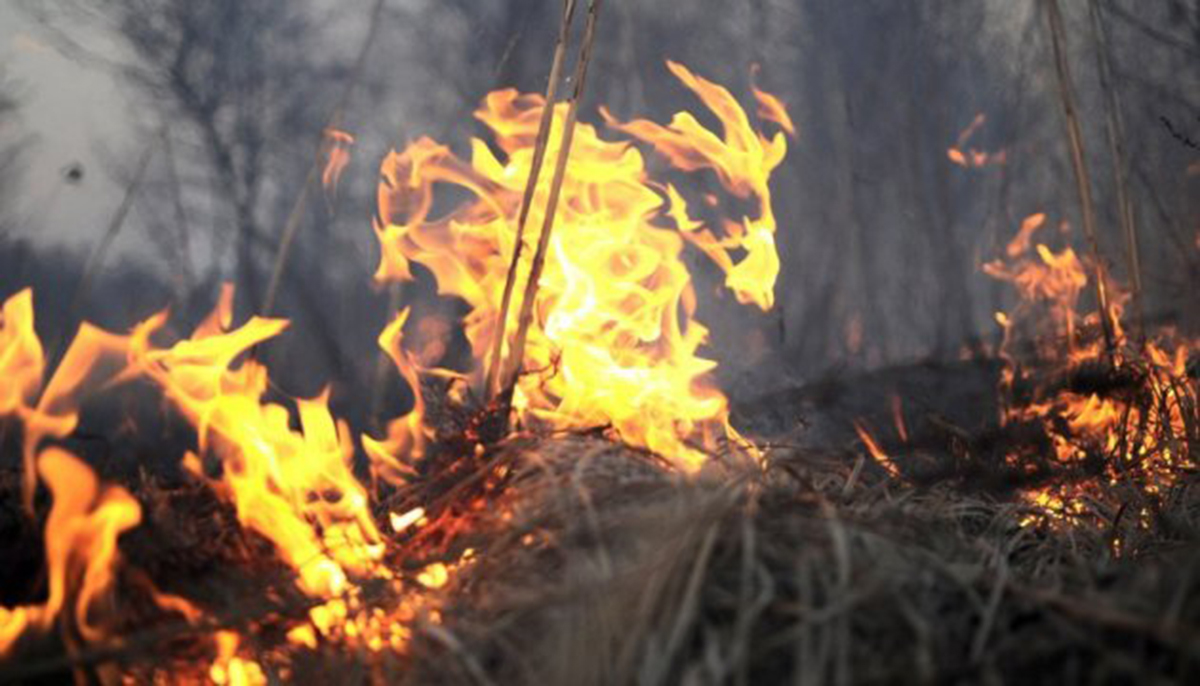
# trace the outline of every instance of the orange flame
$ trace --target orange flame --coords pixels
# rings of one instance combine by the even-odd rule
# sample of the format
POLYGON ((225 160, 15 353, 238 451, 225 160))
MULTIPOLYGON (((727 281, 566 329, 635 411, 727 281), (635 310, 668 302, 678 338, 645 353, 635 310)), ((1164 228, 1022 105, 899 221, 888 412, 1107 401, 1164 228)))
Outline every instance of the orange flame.
MULTIPOLYGON (((708 331, 694 319, 695 299, 691 277, 681 257, 685 241, 695 244, 726 273, 726 285, 741 302, 770 308, 779 267, 768 180, 787 152, 783 133, 769 139, 753 130, 744 111, 726 89, 696 76, 676 63, 667 66, 719 118, 723 136, 706 129, 690 114, 678 113, 667 127, 643 120, 621 123, 601 110, 611 128, 650 143, 681 171, 711 170, 733 196, 754 201, 757 215, 726 224, 722 238, 689 217, 683 197, 674 186, 648 180, 643 155, 628 143, 604 141, 593 126, 579 123, 562 189, 562 197, 523 362, 528 373, 518 384, 513 403, 523 419, 564 428, 610 425, 624 440, 665 454, 686 468, 698 468, 711 441, 721 435, 737 438, 727 420, 727 400, 705 380, 715 363, 698 356, 708 331)), ((493 132, 500 156, 484 141, 472 140, 470 161, 461 160, 446 147, 424 137, 383 161, 375 230, 383 251, 376 278, 385 281, 412 279, 410 264, 417 261, 433 271, 440 294, 461 297, 471 308, 463 324, 477 360, 471 379, 478 389, 490 360, 503 285, 514 247, 514 219, 530 168, 543 99, 502 89, 489 94, 475 115, 493 132), (472 194, 470 200, 442 217, 431 217, 436 183, 456 186, 472 194)), ((388 464, 382 453, 420 449, 419 416, 391 423, 389 438, 370 447, 377 464, 388 464)), ((793 129, 778 99, 758 95, 768 121, 793 129)), ((413 364, 398 352, 394 324, 380 341, 405 376, 413 364)), ((554 159, 567 106, 556 106, 547 158, 554 159)), ((536 191, 528 225, 540 226, 548 180, 536 191)), ((516 292, 522 292, 527 269, 519 273, 516 292)), ((515 307, 507 331, 516 329, 515 307)))
MULTIPOLYGON (((996 313, 996 318, 1005 331, 1000 353, 1006 364, 1000 375, 1001 401, 1012 402, 1012 391, 1019 380, 1032 386, 1032 398, 1004 408, 1001 421, 1041 424, 1054 449, 1054 458, 1063 466, 1078 465, 1090 457, 1102 456, 1104 467, 1100 482, 1131 482, 1147 494, 1155 494, 1176 481, 1181 469, 1190 458, 1187 441, 1171 438, 1188 436, 1196 389, 1186 372, 1190 343, 1168 333, 1139 347, 1130 346, 1119 323, 1128 295, 1106 280, 1111 311, 1079 317, 1076 312, 1080 294, 1087 285, 1089 266, 1068 246, 1057 253, 1032 238, 1045 223, 1045 214, 1035 214, 1026 219, 1014 239, 1006 246, 1005 257, 983 265, 985 273, 1015 285, 1020 299, 1013 313, 996 313), (1125 374, 1124 386, 1118 393, 1086 393, 1034 383, 1029 368, 1018 366, 1010 349, 1019 323, 1037 320, 1041 308, 1048 309, 1050 328, 1037 338, 1044 371, 1064 372, 1071 377, 1086 365, 1125 374), (1102 316, 1108 319, 1115 335, 1111 350, 1092 332, 1089 340, 1086 328, 1098 329, 1102 316), (1066 340, 1065 354, 1057 342, 1066 340)), ((1097 486, 1086 481, 1050 484, 1027 493, 1028 502, 1053 519, 1085 515, 1087 496, 1097 486)), ((1009 462, 1019 462, 1020 455, 1009 455, 1009 462)), ((1064 376, 1053 372, 1046 379, 1064 376)))
POLYGON ((94 642, 110 636, 100 622, 106 614, 109 620, 113 619, 111 608, 105 613, 105 606, 114 583, 114 573, 119 561, 116 538, 141 522, 141 507, 126 490, 116 486, 101 486, 91 469, 78 458, 64 450, 51 447, 41 452, 37 459, 38 473, 49 489, 54 502, 45 527, 48 597, 43 604, 0 609, 0 656, 7 654, 17 639, 31 631, 46 632, 57 620, 67 646, 94 642))
POLYGON ((322 172, 322 186, 331 194, 336 192, 337 186, 343 171, 350 161, 350 148, 353 144, 355 139, 352 135, 340 130, 330 128, 325 130, 325 147, 326 163, 322 172))
POLYGON ((986 115, 978 113, 967 128, 961 132, 955 144, 947 149, 947 157, 954 163, 965 168, 981 168, 991 165, 1003 165, 1007 160, 1007 153, 1004 149, 996 152, 986 152, 973 148, 963 149, 969 140, 986 122, 986 115))
MULTIPOLYGON (((381 537, 370 515, 366 491, 349 470, 353 449, 347 425, 332 418, 327 407, 328 394, 296 401, 301 430, 290 427, 291 413, 282 405, 262 401, 268 382, 266 369, 251 358, 234 367, 234 362, 252 347, 282 332, 285 321, 254 317, 241 326, 224 334, 219 323, 229 321, 233 290, 225 288, 217 308, 190 338, 167 349, 153 349, 149 338, 164 324, 164 314, 157 315, 136 327, 131 339, 130 366, 156 382, 166 395, 197 428, 201 453, 214 455, 222 461, 222 475, 209 483, 234 503, 241 523, 273 542, 283 558, 297 571, 300 588, 312 595, 331 598, 346 589, 348 574, 371 575, 381 573, 377 563, 383 552, 381 537)), ((198 476, 206 479, 199 455, 189 455, 184 464, 198 476)))
POLYGON ((984 264, 981 269, 990 276, 1011 283, 1017 289, 1020 300, 1017 312, 1008 315, 1007 321, 1011 322, 1018 315, 1023 318, 1040 305, 1048 307, 1054 335, 1065 337, 1068 342, 1073 342, 1076 322, 1075 310, 1080 295, 1089 282, 1085 266, 1069 245, 1057 253, 1041 243, 1033 244, 1033 235, 1045 225, 1045 215, 1038 213, 1025 218, 1017 235, 1006 247, 1007 262, 999 259, 984 264), (1035 255, 1030 254, 1031 246, 1035 255))
POLYGON ((888 474, 892 479, 900 479, 901 473, 898 467, 881 447, 862 420, 855 420, 853 424, 857 434, 871 456, 888 474))

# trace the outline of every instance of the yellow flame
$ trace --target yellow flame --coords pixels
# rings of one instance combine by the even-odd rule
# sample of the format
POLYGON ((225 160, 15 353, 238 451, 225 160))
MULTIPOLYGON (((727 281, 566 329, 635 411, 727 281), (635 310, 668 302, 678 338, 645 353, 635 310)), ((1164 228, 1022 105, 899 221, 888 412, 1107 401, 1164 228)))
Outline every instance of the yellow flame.
POLYGON ((391 360, 414 394, 414 406, 409 412, 389 422, 385 439, 377 440, 369 436, 362 436, 363 447, 371 462, 373 476, 392 483, 402 482, 415 473, 413 465, 423 457, 430 432, 425 425, 425 406, 419 378, 419 366, 413 355, 403 349, 403 328, 409 316, 407 308, 398 314, 379 336, 378 343, 391 360))
MULTIPOLYGON (((255 317, 231 331, 222 332, 218 322, 227 322, 233 294, 227 287, 216 310, 192 337, 166 349, 154 349, 149 338, 163 325, 164 315, 157 315, 136 327, 131 340, 130 367, 152 379, 197 429, 200 451, 217 457, 222 463, 221 476, 210 482, 235 505, 240 522, 273 542, 283 558, 297 571, 300 588, 314 596, 330 597, 345 590, 348 574, 376 575, 384 544, 369 512, 367 493, 349 469, 353 448, 347 425, 335 421, 327 408, 328 394, 296 401, 301 430, 290 428, 291 413, 283 405, 262 401, 268 385, 267 370, 251 358, 236 366, 234 362, 254 346, 282 332, 287 322, 255 317)), ((197 476, 204 477, 199 458, 184 461, 197 476)))
MULTIPOLYGON (((1150 495, 1174 483, 1188 456, 1187 441, 1171 439, 1188 435, 1188 411, 1197 390, 1186 369, 1191 344, 1169 332, 1136 348, 1129 345, 1120 322, 1128 295, 1105 277, 1110 311, 1078 315, 1078 298, 1088 283, 1089 264, 1067 246, 1056 252, 1033 238, 1045 224, 1044 213, 1026 217, 1014 239, 1006 246, 1005 257, 983 265, 985 273, 1014 285, 1020 300, 1012 313, 995 313, 1005 333, 1000 352, 1006 363, 1000 378, 1001 399, 1008 402, 1019 379, 1032 387, 1032 398, 1003 410, 1001 421, 1040 424, 1049 438, 1059 464, 1077 465, 1089 457, 1103 456, 1105 470, 1095 479, 1051 484, 1025 494, 1028 502, 1053 520, 1085 514, 1088 494, 1104 482, 1130 481, 1150 495), (1047 384, 1064 373, 1069 376, 1085 365, 1127 374, 1126 387, 1116 393, 1081 393, 1047 384), (1018 324, 1033 324, 1042 366, 1033 371, 1018 365, 1010 350, 1018 324), (1113 335, 1111 348, 1097 336, 1077 335, 1080 325, 1098 330, 1102 317, 1107 318, 1113 335), (1044 381, 1032 378, 1034 372, 1044 375, 1044 381), (1037 326, 1044 319, 1050 327, 1037 326)), ((1025 518, 1026 523, 1040 520, 1037 516, 1025 518)), ((1009 455, 1010 462, 1019 462, 1018 455, 1009 455)))
MULTIPOLYGON (((534 309, 536 322, 530 331, 514 403, 526 422, 547 422, 559 428, 611 426, 623 440, 659 452, 687 468, 698 468, 716 437, 738 437, 727 422, 727 401, 705 378, 716 364, 698 355, 708 331, 696 319, 692 279, 682 259, 685 241, 695 244, 726 273, 726 285, 741 302, 770 308, 779 267, 768 181, 788 148, 782 132, 769 139, 753 129, 744 111, 728 91, 671 62, 667 66, 719 118, 723 134, 711 132, 688 113, 678 113, 666 127, 644 120, 621 123, 602 110, 609 127, 648 143, 682 171, 711 170, 734 197, 754 202, 756 214, 726 223, 720 236, 688 216, 686 202, 675 187, 648 179, 643 154, 626 142, 605 141, 593 126, 581 123, 576 130, 553 234, 534 309)), ((383 160, 375 231, 382 247, 377 280, 411 280, 411 263, 418 262, 434 272, 440 294, 461 297, 471 308, 462 325, 477 359, 471 382, 481 388, 483 371, 490 365, 501 293, 514 248, 515 218, 531 163, 543 99, 509 90, 491 92, 475 116, 492 131, 499 155, 484 140, 472 140, 470 161, 460 159, 445 146, 424 137, 383 160), (470 194, 468 201, 440 217, 431 216, 436 184, 455 186, 470 194)), ((384 455, 420 451, 416 420, 402 418, 390 426, 388 440, 367 443, 377 465, 388 463, 384 455)), ((761 93, 757 97, 766 119, 789 131, 795 130, 778 100, 761 93)), ((380 341, 403 373, 413 365, 398 352, 395 321, 380 341)), ((540 226, 550 181, 544 174, 530 211, 529 226, 540 226)), ((546 159, 555 159, 567 106, 556 106, 546 159)), ((523 292, 528 270, 522 265, 515 293, 523 292)), ((506 331, 513 335, 518 307, 513 309, 506 331)))
POLYGON ((81 640, 88 644, 111 636, 97 621, 99 612, 114 584, 114 573, 120 559, 116 541, 121 534, 137 525, 141 519, 141 507, 126 490, 116 486, 102 486, 88 466, 68 451, 51 447, 41 452, 37 459, 38 473, 49 489, 53 500, 45 531, 48 595, 45 603, 0 610, 0 656, 7 654, 17 639, 31 630, 45 632, 67 611, 62 624, 63 637, 69 647, 81 640))

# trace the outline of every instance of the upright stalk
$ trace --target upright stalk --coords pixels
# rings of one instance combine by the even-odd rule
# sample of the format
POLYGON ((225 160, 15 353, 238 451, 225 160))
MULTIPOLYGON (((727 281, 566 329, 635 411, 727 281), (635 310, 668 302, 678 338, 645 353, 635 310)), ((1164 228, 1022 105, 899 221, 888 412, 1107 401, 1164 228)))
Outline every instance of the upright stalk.
POLYGON ((1140 254, 1137 236, 1136 213, 1129 190, 1128 175, 1128 158, 1125 146, 1124 122, 1119 91, 1112 77, 1107 26, 1097 0, 1088 0, 1094 34, 1098 71, 1106 106, 1106 127, 1120 222, 1126 245, 1126 253, 1130 282, 1132 287, 1139 342, 1145 340, 1145 313, 1143 301, 1140 254))
POLYGON ((177 234, 180 272, 177 276, 179 296, 182 300, 194 284, 194 271, 191 254, 190 233, 182 197, 182 189, 178 176, 174 154, 168 129, 164 125, 163 132, 163 145, 167 180, 172 199, 177 234))
POLYGON ((1058 0, 1043 0, 1046 7, 1060 98, 1067 129, 1072 165, 1077 186, 1085 236, 1089 244, 1097 300, 1101 315, 1100 319, 1107 352, 1111 355, 1115 347, 1115 339, 1109 318, 1110 313, 1096 229, 1090 178, 1087 169, 1082 134, 1075 103, 1071 75, 1066 53, 1064 24, 1058 0))
POLYGON ((501 396, 505 403, 509 400, 521 371, 528 330, 532 320, 534 304, 552 232, 558 203, 569 157, 580 102, 584 92, 588 68, 591 58, 597 19, 602 0, 590 0, 582 46, 574 77, 574 91, 571 97, 563 132, 538 244, 525 287, 514 344, 510 353, 503 380, 501 396))
POLYGON ((517 222, 513 254, 507 275, 496 325, 491 357, 486 378, 486 396, 491 397, 498 392, 505 332, 512 295, 517 277, 524 245, 524 234, 526 223, 542 167, 553 117, 554 106, 572 20, 576 5, 576 0, 564 0, 564 9, 545 95, 545 102, 536 137, 531 169, 525 186, 517 222))
POLYGON ((289 213, 280 241, 270 279, 260 311, 263 316, 271 315, 294 240, 296 236, 310 196, 319 179, 322 159, 325 150, 324 131, 339 128, 345 109, 353 94, 364 69, 369 51, 377 35, 386 0, 376 0, 369 17, 367 30, 354 65, 339 99, 322 132, 322 141, 318 146, 301 191, 289 213))

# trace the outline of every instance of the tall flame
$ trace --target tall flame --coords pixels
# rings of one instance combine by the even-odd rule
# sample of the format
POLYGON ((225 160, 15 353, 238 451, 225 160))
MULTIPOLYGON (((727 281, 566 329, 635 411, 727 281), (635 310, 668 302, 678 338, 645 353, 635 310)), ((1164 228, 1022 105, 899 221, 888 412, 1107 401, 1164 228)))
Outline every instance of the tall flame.
MULTIPOLYGON (((755 203, 755 215, 724 223, 721 236, 689 217, 683 195, 672 185, 650 180, 643 154, 626 142, 605 141, 592 125, 578 124, 562 189, 555 229, 535 305, 536 322, 530 331, 514 403, 524 420, 568 428, 609 425, 626 441, 659 452, 687 468, 698 468, 716 437, 737 435, 729 425, 727 399, 705 379, 716 364, 698 354, 708 330, 694 318, 696 301, 691 277, 681 257, 687 241, 697 246, 726 273, 726 285, 741 302, 770 308, 779 267, 768 181, 788 148, 782 132, 769 139, 753 129, 747 116, 730 92, 671 62, 667 66, 719 119, 724 135, 711 132, 688 113, 678 113, 667 127, 641 120, 621 124, 604 111, 609 127, 651 144, 676 167, 687 172, 711 170, 734 197, 755 203)), ((543 99, 508 89, 489 94, 475 116, 492 131, 500 156, 484 140, 472 139, 470 161, 460 159, 447 147, 424 137, 382 163, 376 232, 383 251, 376 277, 379 281, 410 280, 414 261, 433 271, 441 294, 459 297, 471 307, 463 325, 477 360, 472 380, 478 388, 491 357, 502 290, 514 247, 514 224, 525 180, 529 175, 543 99), (471 197, 444 216, 432 217, 436 184, 459 187, 471 197)), ((758 98, 766 120, 789 130, 793 128, 780 101, 760 92, 758 98)), ((566 115, 566 104, 555 106, 547 158, 554 159, 566 115)), ((528 225, 541 226, 549 179, 536 189, 528 225)), ((522 266, 515 292, 522 292, 528 269, 522 266)), ((515 307, 506 332, 516 329, 515 307)))
MULTIPOLYGON (((297 570, 301 588, 312 595, 328 597, 345 591, 348 572, 364 575, 375 574, 383 549, 380 535, 370 515, 366 491, 349 469, 353 451, 348 426, 329 415, 326 393, 314 399, 297 401, 301 430, 291 429, 288 408, 262 400, 268 385, 267 369, 251 358, 233 366, 250 348, 282 332, 287 322, 255 317, 230 332, 221 331, 230 318, 233 290, 226 288, 215 311, 189 338, 166 349, 154 349, 149 340, 165 321, 165 313, 152 317, 133 330, 130 356, 131 368, 155 381, 198 431, 200 453, 218 456, 222 474, 211 483, 233 501, 242 524, 273 542, 283 558, 297 570)), ((205 475, 201 457, 189 454, 184 466, 200 477, 205 475)))

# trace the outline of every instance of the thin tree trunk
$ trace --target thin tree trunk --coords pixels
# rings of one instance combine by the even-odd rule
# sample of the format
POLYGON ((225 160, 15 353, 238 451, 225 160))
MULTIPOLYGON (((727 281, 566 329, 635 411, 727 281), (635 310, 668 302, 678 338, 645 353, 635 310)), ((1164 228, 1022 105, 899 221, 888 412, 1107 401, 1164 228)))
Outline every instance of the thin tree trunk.
POLYGON ((163 143, 167 181, 172 200, 176 226, 178 258, 180 268, 178 277, 179 298, 185 297, 194 282, 194 269, 191 251, 190 231, 182 198, 182 191, 177 172, 169 131, 164 126, 163 143))

